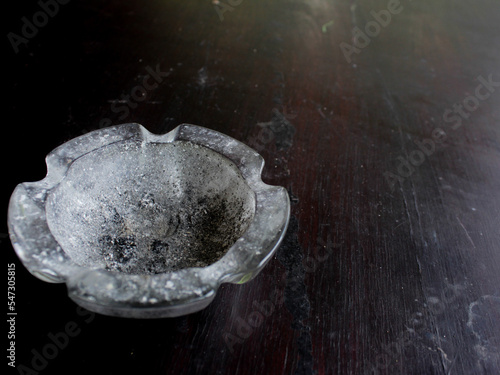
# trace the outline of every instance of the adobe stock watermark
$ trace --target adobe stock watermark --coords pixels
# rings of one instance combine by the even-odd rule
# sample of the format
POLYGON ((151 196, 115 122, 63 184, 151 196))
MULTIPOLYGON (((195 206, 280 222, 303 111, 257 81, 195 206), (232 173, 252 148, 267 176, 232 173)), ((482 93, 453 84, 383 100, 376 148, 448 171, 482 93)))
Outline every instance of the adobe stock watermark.
MULTIPOLYGON (((437 150, 439 145, 443 143, 447 136, 446 132, 441 126, 433 129, 430 137, 420 140, 414 139, 416 149, 409 152, 407 157, 399 156, 395 159, 400 163, 393 172, 389 171, 384 172, 384 176, 392 192, 397 182, 402 184, 405 178, 410 177, 421 164, 437 150)), ((464 120, 469 119, 472 113, 478 109, 481 102, 487 100, 496 90, 500 85, 500 81, 494 81, 493 73, 486 78, 481 75, 476 78, 479 83, 476 87, 473 95, 468 95, 460 102, 445 110, 442 116, 444 122, 451 125, 451 130, 458 130, 462 125, 464 120)))
POLYGON ((224 20, 224 13, 228 12, 233 12, 236 7, 240 5, 243 1, 244 0, 227 0, 227 3, 224 2, 220 0, 213 0, 212 2, 214 6, 215 11, 219 17, 220 21, 223 22, 224 20))
POLYGON ((297 118, 297 113, 288 110, 287 106, 284 106, 281 113, 278 108, 273 108, 272 113, 273 115, 271 121, 267 122, 261 122, 257 124, 260 128, 259 133, 255 136, 251 136, 247 141, 248 144, 258 152, 260 152, 265 149, 266 145, 267 145, 276 139, 275 131, 279 131, 283 127, 293 127, 288 121, 297 118))
MULTIPOLYGON (((148 94, 154 90, 156 90, 166 77, 170 75, 170 72, 164 72, 160 70, 159 64, 153 69, 150 65, 145 68, 148 73, 142 78, 142 83, 132 88, 129 94, 122 94, 119 100, 111 101, 111 111, 116 114, 119 114, 118 120, 123 121, 130 115, 130 111, 136 108, 140 102, 144 101, 148 98, 148 94)), ((112 124, 112 120, 109 118, 104 118, 99 122, 100 127, 105 127, 112 124)))
MULTIPOLYGON (((406 322, 404 331, 399 333, 396 339, 387 345, 383 344, 375 357, 375 363, 368 362, 372 373, 378 374, 381 371, 387 372, 391 365, 397 363, 398 359, 403 355, 405 348, 416 343, 415 337, 425 337, 429 331, 429 327, 424 325, 424 315, 423 311, 429 311, 435 317, 440 315, 452 307, 454 302, 459 298, 465 288, 463 285, 454 285, 448 284, 441 292, 439 296, 432 296, 427 298, 426 303, 423 310, 413 313, 406 322)), ((441 351, 444 349, 438 348, 436 349, 441 351)))
POLYGON ((363 31, 360 27, 356 26, 352 29, 352 41, 353 45, 342 41, 339 46, 348 64, 352 62, 352 54, 358 54, 369 45, 372 39, 377 37, 380 33, 382 28, 387 27, 390 23, 393 16, 403 12, 403 6, 401 5, 399 0, 389 0, 387 4, 387 8, 377 12, 371 9, 370 14, 373 19, 366 23, 363 31))
POLYGON ((54 360, 60 353, 62 351, 67 348, 71 340, 79 335, 82 331, 82 324, 89 324, 95 319, 95 313, 78 306, 76 310, 78 316, 81 317, 83 321, 71 321, 67 322, 62 330, 55 333, 49 332, 47 335, 47 342, 40 348, 33 348, 31 351, 32 357, 29 364, 19 364, 16 368, 20 375, 37 375, 42 371, 46 369, 49 364, 49 361, 54 360))
MULTIPOLYGON (((253 310, 248 313, 245 318, 238 316, 235 320, 235 327, 231 332, 223 331, 222 337, 230 353, 234 354, 236 346, 241 344, 253 334, 264 322, 268 318, 284 303, 284 298, 277 289, 270 293, 270 298, 263 301, 253 301, 252 306, 253 310)), ((306 274, 315 272, 318 268, 320 264, 324 262, 328 259, 335 249, 340 247, 340 244, 332 243, 330 235, 327 235, 326 243, 320 235, 317 239, 318 250, 314 256, 309 256, 302 261, 304 268, 306 274)), ((302 283, 302 275, 297 275, 288 280, 288 285, 291 285, 291 290, 296 291, 302 283)))
POLYGON ((41 10, 36 11, 30 18, 24 16, 21 18, 22 24, 20 33, 8 32, 7 37, 16 55, 20 51, 19 47, 24 44, 25 45, 37 35, 38 35, 39 31, 47 25, 50 19, 55 17, 59 13, 60 5, 67 5, 71 0, 41 0, 37 3, 41 10))

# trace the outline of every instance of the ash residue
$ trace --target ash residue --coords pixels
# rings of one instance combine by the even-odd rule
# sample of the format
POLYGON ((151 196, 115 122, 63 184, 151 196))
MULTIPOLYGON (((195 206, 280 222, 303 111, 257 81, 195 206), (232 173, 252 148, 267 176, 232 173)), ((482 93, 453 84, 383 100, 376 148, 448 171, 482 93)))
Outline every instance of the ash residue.
POLYGON ((51 195, 47 207, 48 222, 57 240, 75 263, 91 268, 134 274, 156 274, 192 267, 204 267, 217 261, 244 232, 253 218, 255 210, 255 197, 236 166, 228 159, 206 148, 187 142, 139 144, 129 141, 116 143, 79 159, 73 163, 65 179, 51 195))
MULTIPOLYGON (((99 251, 105 262, 107 270, 136 274, 150 273, 155 274, 191 267, 205 267, 215 262, 222 257, 229 248, 241 235, 242 230, 247 223, 248 215, 234 214, 245 212, 244 201, 240 199, 232 202, 230 208, 223 197, 210 198, 201 198, 188 204, 192 209, 183 209, 176 215, 175 230, 163 228, 158 228, 158 236, 168 233, 167 237, 158 238, 149 236, 133 235, 125 235, 128 231, 125 220, 114 215, 110 221, 110 231, 116 230, 116 224, 120 223, 119 233, 114 237, 108 234, 99 239, 99 251)), ((149 194, 150 202, 149 208, 154 208, 155 203, 152 194, 149 194)), ((146 207, 141 204, 141 208, 146 207)))

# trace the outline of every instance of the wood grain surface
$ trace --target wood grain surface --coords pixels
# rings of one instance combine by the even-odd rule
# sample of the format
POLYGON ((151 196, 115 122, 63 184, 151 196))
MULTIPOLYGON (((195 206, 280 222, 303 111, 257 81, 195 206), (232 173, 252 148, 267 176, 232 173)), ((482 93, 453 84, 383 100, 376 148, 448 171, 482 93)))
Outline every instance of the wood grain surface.
POLYGON ((257 278, 244 285, 223 285, 213 303, 201 312, 174 319, 132 320, 105 317, 80 310, 66 295, 65 286, 42 283, 23 268, 6 237, 5 220, 0 246, 16 269, 16 367, 12 373, 35 374, 500 374, 500 1, 392 0, 377 1, 305 0, 220 0, 217 6, 209 0, 99 1, 40 1, 9 5, 4 44, 7 61, 4 107, 9 117, 3 122, 5 175, 2 207, 6 213, 9 196, 17 183, 42 179, 45 174, 44 155, 68 139, 105 126, 136 121, 155 133, 164 133, 185 122, 218 130, 250 145, 265 157, 264 182, 287 187, 292 200, 292 215, 287 235, 276 255, 257 278))

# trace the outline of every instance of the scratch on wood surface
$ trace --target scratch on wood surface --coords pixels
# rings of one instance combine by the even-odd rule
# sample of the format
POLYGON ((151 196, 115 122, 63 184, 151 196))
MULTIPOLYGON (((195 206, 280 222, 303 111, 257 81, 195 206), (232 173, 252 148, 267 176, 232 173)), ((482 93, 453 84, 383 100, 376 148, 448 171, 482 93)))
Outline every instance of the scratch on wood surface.
POLYGON ((467 230, 457 215, 456 218, 460 225, 463 229, 465 233, 467 238, 474 248, 475 250, 476 248, 476 247, 474 243, 467 230))
POLYGON ((405 221, 403 221, 397 225, 396 226, 392 228, 392 233, 395 233, 393 232, 405 223, 405 221))

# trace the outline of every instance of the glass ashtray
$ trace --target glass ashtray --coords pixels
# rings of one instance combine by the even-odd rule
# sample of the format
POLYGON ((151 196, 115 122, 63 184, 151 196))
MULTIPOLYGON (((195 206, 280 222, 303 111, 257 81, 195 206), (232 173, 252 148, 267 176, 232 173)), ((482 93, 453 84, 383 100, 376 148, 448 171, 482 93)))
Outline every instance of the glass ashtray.
POLYGON ((67 283, 69 297, 86 309, 106 315, 139 318, 175 317, 201 310, 211 303, 221 283, 244 283, 254 278, 274 254, 286 231, 290 213, 289 197, 285 188, 264 184, 260 178, 264 160, 256 151, 229 136, 195 125, 183 124, 163 135, 152 134, 139 124, 124 124, 94 131, 69 141, 52 151, 46 158, 48 174, 42 181, 21 183, 15 189, 10 200, 8 218, 10 237, 16 252, 23 264, 33 275, 47 282, 67 283))

